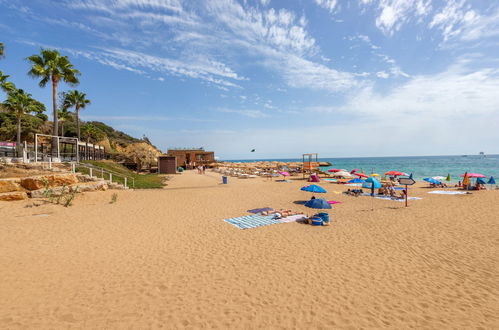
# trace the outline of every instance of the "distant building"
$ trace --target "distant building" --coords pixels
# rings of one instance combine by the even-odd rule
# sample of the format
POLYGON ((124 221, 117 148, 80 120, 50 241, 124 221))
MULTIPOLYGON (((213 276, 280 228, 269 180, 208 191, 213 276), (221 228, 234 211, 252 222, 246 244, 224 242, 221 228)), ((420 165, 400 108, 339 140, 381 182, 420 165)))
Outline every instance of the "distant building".
POLYGON ((169 149, 166 156, 172 156, 176 157, 176 163, 178 167, 183 167, 189 169, 201 165, 206 165, 215 162, 215 156, 214 152, 210 151, 205 151, 204 148, 184 148, 186 149, 178 148, 173 149, 169 149))

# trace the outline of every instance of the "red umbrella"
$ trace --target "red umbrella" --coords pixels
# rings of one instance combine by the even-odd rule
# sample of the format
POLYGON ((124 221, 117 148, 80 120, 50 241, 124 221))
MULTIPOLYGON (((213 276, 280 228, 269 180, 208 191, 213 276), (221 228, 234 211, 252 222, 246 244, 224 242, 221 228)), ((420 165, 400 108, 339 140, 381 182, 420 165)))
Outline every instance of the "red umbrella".
POLYGON ((354 174, 358 169, 353 169, 350 173, 350 174, 354 174))
POLYGON ((329 169, 328 172, 332 172, 335 173, 340 171, 340 169, 329 169))
POLYGON ((367 178, 369 176, 363 173, 355 173, 356 176, 361 177, 367 178))
POLYGON ((391 171, 384 173, 385 175, 394 176, 407 176, 408 174, 403 172, 397 171, 391 171))

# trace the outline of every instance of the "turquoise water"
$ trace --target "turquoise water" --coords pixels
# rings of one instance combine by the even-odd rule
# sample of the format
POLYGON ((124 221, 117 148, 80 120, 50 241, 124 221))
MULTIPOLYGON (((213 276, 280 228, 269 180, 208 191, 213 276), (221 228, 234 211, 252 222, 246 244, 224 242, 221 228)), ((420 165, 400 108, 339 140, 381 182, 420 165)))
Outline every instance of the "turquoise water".
MULTIPOLYGON (((499 179, 499 155, 488 155, 484 157, 476 155, 470 156, 425 156, 403 157, 373 157, 351 158, 319 158, 319 161, 326 161, 332 163, 333 166, 320 168, 326 171, 331 168, 337 168, 351 170, 356 168, 360 171, 364 170, 365 174, 374 173, 382 174, 391 170, 396 170, 408 173, 413 173, 414 178, 420 180, 426 177, 451 175, 452 181, 458 181, 460 175, 467 171, 486 175, 487 177, 494 176, 494 178, 499 179)), ((284 162, 301 161, 301 159, 270 159, 284 162)), ((262 160, 241 160, 238 162, 247 162, 260 161, 262 160)))

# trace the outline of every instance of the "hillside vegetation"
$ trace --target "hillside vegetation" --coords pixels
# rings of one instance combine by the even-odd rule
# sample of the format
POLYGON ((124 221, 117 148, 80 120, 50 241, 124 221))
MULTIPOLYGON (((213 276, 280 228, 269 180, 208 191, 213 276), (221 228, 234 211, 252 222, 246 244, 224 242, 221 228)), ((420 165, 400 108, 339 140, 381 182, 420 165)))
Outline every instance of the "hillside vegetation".
MULTIPOLYGON (((127 177, 133 178, 133 182, 128 178, 128 184, 131 188, 140 189, 145 189, 162 188, 167 177, 161 176, 157 174, 138 174, 130 170, 124 166, 118 163, 111 161, 83 161, 83 163, 88 163, 105 169, 127 177)), ((113 182, 125 183, 124 182, 123 178, 117 176, 113 176, 113 182)), ((82 167, 77 170, 84 173, 88 173, 88 169, 82 167)), ((108 175, 104 175, 104 179, 109 179, 108 175)), ((95 173, 93 174, 100 177, 100 173, 95 173)))

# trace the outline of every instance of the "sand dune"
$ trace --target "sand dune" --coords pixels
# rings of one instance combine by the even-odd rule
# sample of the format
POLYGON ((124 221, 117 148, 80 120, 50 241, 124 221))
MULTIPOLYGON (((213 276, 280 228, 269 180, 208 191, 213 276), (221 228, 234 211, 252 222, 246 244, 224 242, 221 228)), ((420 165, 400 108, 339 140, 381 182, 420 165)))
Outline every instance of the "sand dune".
POLYGON ((230 178, 229 185, 221 185, 219 175, 210 172, 203 176, 188 172, 174 177, 166 189, 141 191, 119 191, 117 204, 109 204, 113 191, 86 193, 78 196, 72 208, 50 205, 27 207, 34 201, 0 202, 0 327, 10 329, 89 328, 390 328, 460 328, 499 329, 497 312, 499 305, 499 191, 483 191, 461 196, 430 195, 425 188, 411 189, 410 195, 424 197, 404 208, 402 203, 339 194, 345 187, 328 183, 321 184, 329 191, 326 198, 343 201, 331 211, 331 227, 315 227, 296 223, 280 224, 241 231, 221 219, 245 214, 247 209, 267 206, 312 212, 292 202, 307 199, 310 195, 297 189, 305 182, 279 183, 263 179, 245 180, 230 178))

